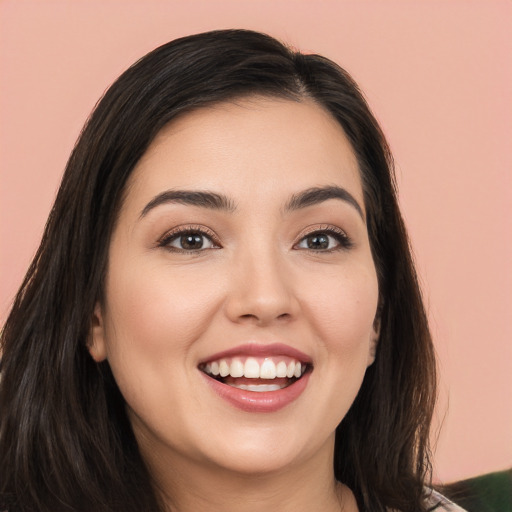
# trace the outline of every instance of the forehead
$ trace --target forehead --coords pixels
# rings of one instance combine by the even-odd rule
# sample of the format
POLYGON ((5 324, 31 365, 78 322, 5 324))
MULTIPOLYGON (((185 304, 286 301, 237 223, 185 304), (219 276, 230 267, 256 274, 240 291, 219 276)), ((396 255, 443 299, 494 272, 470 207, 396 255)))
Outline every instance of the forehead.
POLYGON ((328 185, 337 185, 347 189, 363 205, 363 197, 359 169, 353 149, 341 126, 327 111, 312 100, 295 101, 271 98, 254 97, 209 106, 184 114, 161 130, 139 162, 130 177, 126 200, 137 203, 139 207, 163 190, 174 189, 214 190, 243 201, 265 200, 293 194, 302 189, 328 185))

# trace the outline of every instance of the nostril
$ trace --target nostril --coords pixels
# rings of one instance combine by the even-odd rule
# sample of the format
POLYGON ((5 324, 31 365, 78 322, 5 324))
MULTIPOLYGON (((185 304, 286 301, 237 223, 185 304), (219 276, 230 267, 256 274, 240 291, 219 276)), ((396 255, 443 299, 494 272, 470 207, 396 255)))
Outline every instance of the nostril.
POLYGON ((252 321, 258 324, 265 324, 273 320, 282 321, 286 321, 290 319, 292 315, 288 313, 284 313, 277 315, 273 319, 271 315, 245 314, 240 315, 238 319, 241 320, 252 321))
POLYGON ((244 314, 240 316, 240 318, 245 319, 257 319, 258 317, 256 315, 252 314, 244 314))

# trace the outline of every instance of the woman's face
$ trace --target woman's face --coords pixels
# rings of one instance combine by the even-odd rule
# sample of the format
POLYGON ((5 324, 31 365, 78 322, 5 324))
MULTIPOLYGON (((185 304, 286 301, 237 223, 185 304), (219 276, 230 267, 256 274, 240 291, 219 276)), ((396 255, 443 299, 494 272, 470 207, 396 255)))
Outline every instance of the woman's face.
POLYGON ((175 120, 159 134, 136 167, 128 183, 125 199, 111 240, 104 302, 96 306, 90 349, 96 361, 107 358, 126 403, 133 428, 144 455, 244 473, 274 472, 317 457, 332 458, 335 428, 348 411, 358 391, 368 365, 372 363, 377 335, 374 325, 378 299, 378 285, 367 234, 361 182, 355 156, 340 125, 315 102, 251 98, 201 109, 175 120))

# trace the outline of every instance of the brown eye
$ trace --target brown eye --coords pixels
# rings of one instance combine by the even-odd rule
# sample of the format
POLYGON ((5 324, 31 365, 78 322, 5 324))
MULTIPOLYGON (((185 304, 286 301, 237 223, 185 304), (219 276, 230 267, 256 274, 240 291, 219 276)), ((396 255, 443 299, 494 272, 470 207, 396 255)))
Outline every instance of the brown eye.
POLYGON ((186 234, 179 237, 179 243, 183 249, 188 250, 193 250, 202 249, 204 242, 204 236, 199 234, 186 234))
POLYGON ((334 251, 340 249, 348 249, 352 246, 352 242, 349 238, 343 231, 331 229, 329 230, 325 230, 313 232, 303 237, 295 247, 298 249, 305 249, 313 251, 326 252, 334 251))
POLYGON ((199 251, 220 247, 212 240, 210 236, 200 231, 194 230, 187 230, 173 233, 163 239, 159 245, 173 251, 182 251, 186 252, 199 251))
POLYGON ((330 241, 328 235, 321 233, 323 234, 316 234, 306 237, 306 241, 308 249, 316 249, 314 250, 323 249, 329 249, 329 245, 330 241))

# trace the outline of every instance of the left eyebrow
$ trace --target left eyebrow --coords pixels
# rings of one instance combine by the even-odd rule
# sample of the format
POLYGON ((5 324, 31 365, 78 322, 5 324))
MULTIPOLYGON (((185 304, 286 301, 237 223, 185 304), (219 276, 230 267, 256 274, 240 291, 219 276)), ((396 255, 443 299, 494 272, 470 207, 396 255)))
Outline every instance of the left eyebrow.
POLYGON ((320 187, 310 188, 293 195, 286 205, 285 207, 285 211, 291 211, 300 209, 315 205, 331 199, 339 199, 351 205, 358 213, 365 222, 365 217, 362 208, 356 199, 345 189, 338 186, 327 186, 325 187, 320 187))

